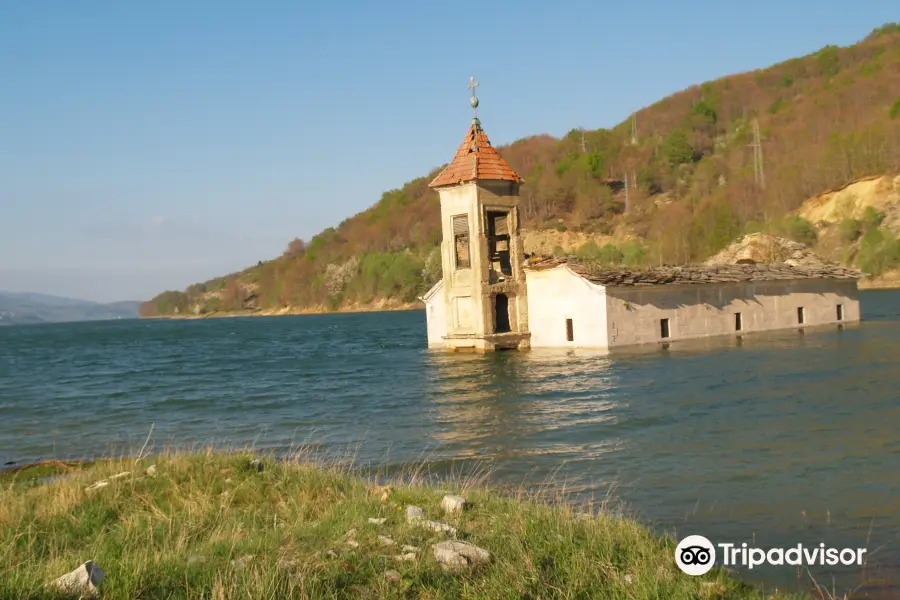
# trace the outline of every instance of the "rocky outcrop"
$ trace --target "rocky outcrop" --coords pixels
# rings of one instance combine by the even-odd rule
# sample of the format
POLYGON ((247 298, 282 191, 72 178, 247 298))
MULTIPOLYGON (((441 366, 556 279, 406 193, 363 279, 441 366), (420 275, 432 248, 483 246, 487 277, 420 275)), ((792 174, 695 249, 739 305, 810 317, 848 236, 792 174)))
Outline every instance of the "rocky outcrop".
POLYGON ((813 252, 807 245, 784 238, 762 233, 752 233, 744 236, 707 260, 704 265, 753 264, 783 263, 791 266, 814 267, 830 264, 813 252))
POLYGON ((567 231, 562 232, 554 230, 532 229, 534 230, 522 230, 521 235, 524 254, 553 255, 554 249, 558 246, 566 252, 574 252, 581 246, 590 241, 596 241, 593 237, 581 232, 567 231))
POLYGON ((846 219, 861 219, 867 207, 871 207, 881 213, 891 212, 893 207, 900 204, 900 176, 885 175, 864 178, 837 189, 831 190, 808 199, 795 213, 807 220, 817 227, 821 227, 839 223, 846 219))

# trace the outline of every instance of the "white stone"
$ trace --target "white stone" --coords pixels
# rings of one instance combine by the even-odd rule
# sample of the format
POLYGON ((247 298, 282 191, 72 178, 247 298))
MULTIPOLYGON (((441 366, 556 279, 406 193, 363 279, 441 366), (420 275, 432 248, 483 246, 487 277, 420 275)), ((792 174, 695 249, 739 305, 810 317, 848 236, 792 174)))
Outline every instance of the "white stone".
POLYGON ((432 545, 432 550, 435 557, 445 570, 454 570, 473 565, 490 562, 491 557, 490 553, 486 550, 467 542, 455 541, 444 541, 432 545))
POLYGON ((414 524, 420 525, 428 529, 439 532, 443 532, 452 535, 456 535, 456 529, 447 524, 434 521, 426 520, 424 517, 424 511, 418 507, 410 505, 406 510, 407 522, 414 524))
POLYGON ((52 585, 57 588, 66 592, 92 596, 97 596, 98 591, 96 586, 102 581, 104 574, 102 570, 95 564, 93 560, 89 560, 71 572, 64 575, 53 581, 52 585))
POLYGON ((424 511, 420 508, 416 506, 411 505, 406 507, 406 514, 407 522, 414 523, 420 521, 424 519, 424 511))
POLYGON ((352 548, 358 548, 359 546, 359 542, 353 539, 350 539, 345 542, 346 545, 352 548))
POLYGON ((403 579, 400 573, 394 570, 389 570, 385 572, 385 576, 388 581, 399 582, 403 579))
POLYGON ((405 553, 417 553, 421 550, 418 547, 405 544, 401 546, 401 550, 405 553))
POLYGON ((384 546, 391 546, 395 545, 395 542, 390 537, 379 535, 378 538, 379 542, 384 546))
POLYGON ((129 471, 125 471, 111 476, 107 479, 98 481, 91 485, 85 488, 85 491, 88 492, 96 490, 105 487, 109 485, 110 481, 122 478, 127 476, 132 473, 129 471))
POLYGON ((409 562, 416 561, 417 557, 416 553, 407 553, 400 555, 394 556, 394 559, 403 562, 409 562))
POLYGON ((109 481, 103 480, 96 482, 90 486, 85 488, 85 491, 88 492, 105 487, 109 485, 109 481))
POLYGON ((151 477, 155 477, 157 474, 157 469, 156 465, 150 465, 146 470, 145 472, 147 476, 151 477))
POLYGON ((387 519, 385 518, 368 518, 368 523, 375 525, 381 525, 385 523, 387 519))
POLYGON ((435 550, 434 553, 436 558, 444 570, 448 571, 460 570, 469 567, 469 562, 467 558, 457 553, 444 550, 435 550))
POLYGON ((463 496, 455 495, 445 495, 441 502, 441 507, 447 514, 457 514, 463 511, 467 505, 467 501, 463 496))
POLYGON ((449 535, 456 535, 457 531, 455 528, 447 524, 435 521, 423 520, 418 523, 426 528, 430 529, 437 532, 441 532, 445 533, 449 535))

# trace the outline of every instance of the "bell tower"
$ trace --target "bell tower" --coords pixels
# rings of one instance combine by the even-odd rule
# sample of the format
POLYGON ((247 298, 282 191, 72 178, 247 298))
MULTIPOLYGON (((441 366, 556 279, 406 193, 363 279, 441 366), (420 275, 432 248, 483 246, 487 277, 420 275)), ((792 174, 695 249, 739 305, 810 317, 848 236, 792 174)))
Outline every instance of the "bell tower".
POLYGON ((443 337, 445 349, 491 351, 498 349, 530 347, 525 276, 522 266, 524 254, 519 234, 519 187, 524 181, 507 164, 491 145, 477 116, 478 99, 474 92, 478 85, 473 76, 470 80, 470 103, 474 112, 472 122, 452 161, 429 185, 438 191, 441 205, 443 294, 446 333, 443 337))

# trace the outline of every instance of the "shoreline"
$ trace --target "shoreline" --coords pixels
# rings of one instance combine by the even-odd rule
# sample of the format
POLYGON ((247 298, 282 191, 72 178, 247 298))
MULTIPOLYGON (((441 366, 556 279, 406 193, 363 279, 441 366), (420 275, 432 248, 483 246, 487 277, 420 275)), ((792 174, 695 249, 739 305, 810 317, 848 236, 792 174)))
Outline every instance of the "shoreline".
POLYGON ((878 278, 873 278, 872 280, 868 280, 863 284, 858 286, 858 290, 862 291, 879 290, 893 290, 900 289, 900 281, 893 278, 886 279, 878 278))
POLYGON ((182 315, 178 314, 166 315, 139 316, 138 319, 166 319, 199 320, 210 318, 264 317, 291 316, 304 316, 334 314, 361 314, 385 312, 407 312, 426 309, 423 303, 410 303, 399 305, 395 307, 363 306, 353 306, 340 308, 336 310, 330 310, 323 307, 304 309, 293 308, 272 310, 268 309, 253 311, 219 311, 202 315, 182 315))
POLYGON ((580 508, 553 491, 505 493, 487 484, 487 473, 429 480, 426 465, 415 465, 384 480, 346 466, 311 462, 302 454, 275 461, 268 453, 207 451, 101 460, 78 468, 59 463, 57 473, 36 480, 24 470, 0 475, 0 544, 8 548, 6 567, 0 566, 0 596, 31 597, 47 583, 92 559, 107 576, 97 587, 108 600, 176 594, 180 597, 355 597, 506 598, 513 589, 522 597, 669 598, 799 599, 811 596, 748 584, 720 566, 697 578, 682 573, 674 563, 675 539, 654 534, 647 526, 605 503, 580 508), (443 550, 480 548, 473 558, 449 560, 443 550), (455 509, 445 508, 447 493, 465 496, 455 509))
MULTIPOLYGON (((335 314, 361 314, 385 312, 406 312, 426 309, 424 303, 420 302, 398 304, 397 306, 373 305, 352 305, 334 310, 330 310, 321 306, 310 308, 265 309, 254 311, 222 311, 200 315, 188 315, 172 314, 148 316, 139 316, 138 319, 172 319, 191 320, 215 318, 262 317, 285 316, 301 316, 335 314)), ((858 290, 862 291, 885 290, 900 290, 900 280, 895 277, 880 277, 866 279, 858 285, 858 290)))

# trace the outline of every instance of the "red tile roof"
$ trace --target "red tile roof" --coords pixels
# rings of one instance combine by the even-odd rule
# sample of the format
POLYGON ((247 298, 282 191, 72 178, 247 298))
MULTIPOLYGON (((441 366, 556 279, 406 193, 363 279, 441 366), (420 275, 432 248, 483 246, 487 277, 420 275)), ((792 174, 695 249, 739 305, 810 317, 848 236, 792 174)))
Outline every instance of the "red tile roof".
POLYGON ((464 140, 458 149, 452 161, 428 186, 433 188, 479 180, 498 180, 513 181, 519 183, 523 182, 522 178, 512 170, 491 145, 486 134, 476 119, 469 129, 464 140))

